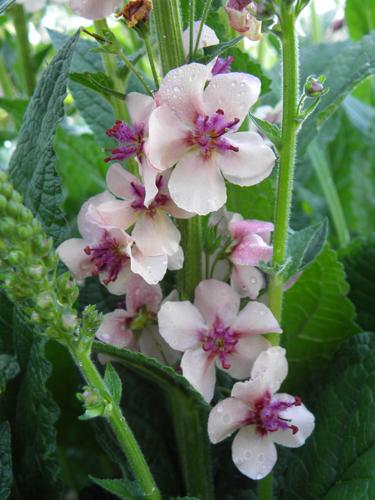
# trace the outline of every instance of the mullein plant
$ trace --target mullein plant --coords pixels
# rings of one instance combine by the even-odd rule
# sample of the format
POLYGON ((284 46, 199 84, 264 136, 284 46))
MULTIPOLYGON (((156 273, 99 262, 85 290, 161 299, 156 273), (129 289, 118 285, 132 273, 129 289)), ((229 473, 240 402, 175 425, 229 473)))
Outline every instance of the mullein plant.
MULTIPOLYGON (((261 79, 244 71, 231 69, 235 58, 226 55, 218 34, 206 25, 213 3, 206 0, 201 19, 195 20, 195 1, 189 0, 190 26, 182 32, 178 0, 131 0, 126 3, 70 0, 73 11, 97 22, 90 33, 97 40, 104 58, 120 57, 121 45, 102 18, 113 13, 117 22, 136 30, 144 42, 154 80, 153 87, 126 58, 125 64, 140 81, 140 91, 129 92, 120 103, 124 112, 106 132, 112 145, 102 156, 107 167, 106 190, 86 200, 76 217, 80 237, 67 239, 56 248, 2 172, 0 179, 1 287, 23 312, 37 332, 66 346, 87 384, 80 395, 86 418, 105 417, 129 463, 138 492, 129 498, 160 499, 162 495, 138 444, 125 419, 126 409, 120 406, 121 382, 111 363, 125 362, 119 354, 123 350, 138 351, 175 371, 177 377, 183 377, 202 397, 202 404, 213 406, 204 424, 211 443, 216 444, 233 434, 232 455, 235 466, 249 479, 261 481, 260 498, 272 498, 272 471, 277 459, 276 445, 292 448, 302 446, 314 430, 314 418, 299 396, 278 392, 288 373, 287 351, 279 345, 288 334, 283 328, 282 307, 284 290, 300 275, 285 276, 297 133, 303 122, 324 93, 323 78, 314 77, 306 86, 306 95, 299 96, 296 20, 308 1, 252 1, 228 0, 224 5, 229 27, 253 40, 261 37, 261 25, 280 39, 283 71, 282 121, 278 141, 259 118, 258 129, 249 126, 249 113, 254 111, 261 92, 261 79), (279 172, 275 216, 273 221, 245 218, 226 209, 228 185, 252 187, 267 179, 275 171, 279 172), (79 314, 75 308, 79 291, 88 277, 94 277, 118 299, 116 308, 102 316, 92 304, 79 314), (227 398, 215 389, 220 372, 231 381, 227 398), (96 351, 103 345, 116 346, 111 355, 99 355, 100 365, 91 350, 96 337, 96 351), (161 64, 157 65, 155 45, 149 46, 150 25, 155 27, 161 64), (61 274, 62 262, 70 272, 61 274)), ((202 477, 185 477, 189 494, 204 499, 214 498, 213 487, 202 469, 202 477)), ((192 427, 177 439, 189 440, 196 430, 192 427)), ((174 419, 183 418, 184 407, 174 408, 174 419)), ((106 75, 118 80, 118 73, 106 75)))

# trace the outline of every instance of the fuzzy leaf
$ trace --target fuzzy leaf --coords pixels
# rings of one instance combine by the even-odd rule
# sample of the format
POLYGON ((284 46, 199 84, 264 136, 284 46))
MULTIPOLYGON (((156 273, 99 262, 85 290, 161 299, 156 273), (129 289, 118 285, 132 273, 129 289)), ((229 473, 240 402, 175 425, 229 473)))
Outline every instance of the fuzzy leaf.
POLYGON ((321 391, 317 394, 315 407, 310 408, 316 416, 316 429, 305 445, 294 453, 287 469, 284 493, 280 498, 284 500, 321 500, 371 500, 375 489, 375 334, 361 334, 349 340, 335 356, 329 370, 321 384, 321 391))
POLYGON ((4 422, 0 424, 0 496, 1 500, 6 500, 10 496, 12 483, 13 479, 12 466, 11 441, 11 433, 10 426, 8 422, 4 422))
POLYGON ((291 373, 294 381, 305 381, 309 368, 320 366, 333 355, 339 343, 360 330, 354 323, 355 315, 355 310, 353 305, 347 297, 349 289, 342 264, 338 261, 337 254, 327 246, 319 256, 303 273, 293 287, 286 292, 285 298, 283 328, 284 332, 281 339, 287 350, 291 373))
POLYGON ((111 79, 104 73, 99 72, 97 73, 83 72, 85 73, 71 73, 70 76, 71 80, 80 84, 97 92, 106 98, 113 96, 120 99, 124 100, 126 96, 118 92, 113 89, 113 83, 111 79))
POLYGON ((121 399, 122 389, 122 383, 120 378, 111 363, 107 363, 105 373, 104 380, 106 384, 116 403, 119 404, 121 399))
POLYGON ((345 20, 349 31, 350 37, 354 40, 359 40, 364 35, 368 34, 371 30, 375 29, 375 3, 371 0, 346 0, 345 7, 345 20))
POLYGON ((277 149, 279 149, 281 145, 281 132, 280 128, 277 124, 271 123, 265 120, 263 120, 250 113, 249 115, 251 119, 262 134, 268 138, 274 144, 277 149))
POLYGON ((29 103, 19 135, 17 147, 10 161, 10 177, 19 192, 23 195, 25 204, 41 221, 44 229, 48 235, 54 237, 56 244, 64 239, 65 233, 63 229, 65 225, 64 216, 60 208, 62 201, 62 195, 60 181, 55 168, 55 154, 53 148, 54 137, 58 123, 64 115, 64 102, 69 69, 73 51, 79 36, 79 31, 73 37, 69 39, 44 72, 29 103))
POLYGON ((326 241, 328 232, 328 220, 324 219, 322 222, 308 227, 289 235, 288 240, 287 256, 286 260, 288 263, 283 273, 284 279, 288 279, 297 273, 303 271, 321 252, 326 241))
POLYGON ((239 36, 229 41, 220 43, 216 45, 211 46, 204 48, 204 57, 198 59, 195 61, 202 64, 206 64, 217 56, 226 55, 226 52, 231 48, 235 46, 242 40, 243 36, 239 36))
POLYGON ((90 476, 90 479, 100 486, 105 490, 121 499, 130 500, 136 500, 144 498, 138 488, 136 483, 128 480, 124 478, 122 479, 101 479, 90 476))

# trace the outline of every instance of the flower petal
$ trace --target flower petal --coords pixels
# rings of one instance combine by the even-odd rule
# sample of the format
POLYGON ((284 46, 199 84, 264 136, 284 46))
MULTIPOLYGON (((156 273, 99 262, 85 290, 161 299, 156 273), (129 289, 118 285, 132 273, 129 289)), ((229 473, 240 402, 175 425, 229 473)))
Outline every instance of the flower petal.
POLYGON ((237 317, 231 325, 234 330, 244 335, 253 335, 269 333, 281 333, 282 331, 276 319, 268 307, 259 302, 249 302, 241 311, 237 317))
POLYGON ((249 414, 249 406, 237 399, 233 398, 228 398, 219 402, 210 412, 208 420, 208 433, 210 441, 215 444, 227 438, 236 430, 242 426, 249 414))
POLYGON ((149 117, 151 113, 155 107, 155 103, 153 97, 149 96, 136 92, 132 92, 127 95, 125 101, 132 123, 141 124, 147 125, 149 117))
POLYGON ((231 277, 231 285, 237 292, 241 297, 248 297, 253 300, 254 300, 258 297, 260 290, 266 287, 266 282, 264 274, 260 270, 255 267, 251 266, 233 266, 231 277))
MULTIPOLYGON (((267 350, 271 345, 268 341, 259 335, 256 336, 240 338, 233 353, 229 355, 227 359, 230 364, 230 368, 223 370, 229 374, 232 378, 239 379, 244 379, 249 377, 253 364, 261 352, 267 350)), ((222 369, 222 365, 218 363, 218 368, 222 369)))
POLYGON ((141 276, 134 274, 132 274, 129 278, 126 291, 126 308, 129 313, 137 313, 142 306, 146 306, 147 311, 150 311, 155 313, 158 311, 162 298, 162 292, 159 285, 151 285, 145 282, 141 276))
MULTIPOLYGON (((120 272, 115 280, 108 283, 104 285, 111 294, 116 295, 122 295, 126 293, 127 288, 129 279, 132 273, 131 272, 129 263, 126 263, 120 272)), ((99 276, 103 285, 103 280, 107 277, 107 273, 102 273, 104 274, 99 276)))
POLYGON ((270 473, 276 462, 277 458, 277 453, 276 448, 271 439, 268 435, 262 436, 257 432, 255 426, 246 426, 240 430, 234 439, 232 447, 232 455, 233 461, 242 474, 252 479, 257 480, 261 479, 270 473))
POLYGON ((177 164, 171 175, 169 182, 169 190, 172 198, 177 206, 187 211, 201 215, 205 215, 222 207, 226 201, 226 189, 224 180, 219 171, 215 163, 211 160, 204 160, 198 152, 188 152, 177 164))
POLYGON ((88 207, 87 214, 87 221, 105 230, 109 230, 112 228, 117 228, 125 230, 132 226, 139 215, 139 212, 133 209, 130 201, 126 201, 114 199, 113 200, 105 202, 97 206, 91 205, 88 207))
MULTIPOLYGON (((281 429, 273 433, 271 437, 275 443, 285 446, 294 448, 302 446, 313 431, 315 424, 315 416, 302 404, 298 406, 292 406, 280 414, 281 417, 291 421, 290 423, 298 427, 298 431, 294 435, 291 429, 282 430, 281 429)), ((295 398, 287 394, 277 394, 272 398, 284 401, 289 401, 293 402, 295 398)))
POLYGON ((236 132, 238 133, 228 134, 225 137, 233 146, 239 149, 235 151, 228 150, 221 154, 216 155, 216 162, 225 178, 232 183, 242 186, 251 186, 260 182, 266 178, 271 174, 276 158, 271 148, 266 145, 263 140, 258 134, 251 132, 236 132))
POLYGON ((145 190, 144 204, 147 208, 158 193, 158 189, 156 185, 156 180, 158 172, 152 165, 144 155, 140 163, 139 162, 140 170, 145 190))
POLYGON ((233 321, 238 313, 240 305, 240 298, 236 292, 227 284, 214 279, 206 280, 199 283, 195 290, 195 297, 194 304, 200 311, 208 325, 212 324, 217 316, 227 325, 230 325, 233 321))
POLYGON ((224 111, 225 120, 231 121, 235 119, 239 119, 238 128, 248 113, 251 107, 257 100, 259 96, 261 86, 260 81, 257 77, 243 73, 233 73, 219 74, 213 77, 204 91, 204 101, 206 109, 206 114, 211 115, 219 109, 224 111))
MULTIPOLYGON (((214 30, 205 24, 204 23, 202 30, 198 46, 198 49, 215 45, 220 43, 220 42, 214 30)), ((183 39, 183 44, 185 55, 189 55, 190 30, 188 27, 183 33, 182 37, 183 39)), ((194 22, 193 27, 193 50, 194 50, 201 22, 200 20, 194 22)))
POLYGON ((77 223, 78 229, 83 238, 89 242, 93 242, 101 236, 103 232, 103 228, 92 222, 88 220, 87 216, 89 208, 93 206, 97 206, 105 202, 111 201, 115 200, 114 196, 107 191, 106 191, 88 199, 82 206, 77 217, 77 223))
POLYGON ((259 235, 263 238, 266 243, 269 243, 270 234, 274 229, 274 225, 270 222, 259 220, 240 220, 232 219, 228 224, 228 228, 230 232, 233 239, 239 239, 248 235, 255 233, 259 235))
POLYGON ((144 212, 138 219, 132 232, 132 236, 135 240, 137 245, 142 253, 147 256, 168 255, 174 255, 178 250, 181 237, 180 233, 168 215, 159 211, 155 213, 144 212))
POLYGON ((155 168, 159 170, 164 170, 173 167, 177 162, 190 147, 186 142, 186 138, 190 132, 190 128, 182 122, 168 106, 162 105, 153 111, 150 117, 149 124, 149 138, 145 145, 145 149, 148 159, 155 168))
POLYGON ((187 350, 182 357, 181 364, 183 375, 190 383, 203 397, 208 404, 213 399, 216 377, 215 364, 212 359, 211 361, 206 353, 200 346, 196 348, 187 350))
POLYGON ((130 200, 134 198, 134 194, 131 183, 139 184, 139 180, 133 175, 128 171, 122 167, 119 163, 115 163, 110 166, 107 172, 106 178, 106 182, 109 189, 114 195, 118 197, 126 200, 130 200))
POLYGON ((92 272, 95 268, 95 264, 92 264, 91 257, 84 252, 84 250, 88 245, 84 239, 73 238, 67 240, 60 244, 56 251, 60 259, 71 272, 77 280, 81 280, 91 275, 92 272))
POLYGON ((172 255, 168 256, 168 270, 175 271, 180 270, 183 266, 184 258, 184 254, 181 246, 179 246, 178 250, 172 255))
POLYGON ((105 343, 113 345, 122 348, 131 346, 134 340, 132 331, 126 327, 129 316, 128 312, 122 309, 117 309, 112 312, 104 315, 103 320, 96 334, 97 338, 105 343))
POLYGON ((135 245, 131 248, 129 245, 129 251, 131 262, 131 268, 132 272, 138 274, 148 283, 152 285, 157 283, 162 280, 166 272, 167 268, 168 260, 166 255, 152 256, 145 256, 135 245))
POLYGON ((169 71, 161 83, 157 96, 157 100, 159 104, 167 104, 172 111, 183 121, 190 124, 194 122, 197 114, 204 114, 205 106, 203 98, 203 92, 205 84, 211 77, 209 68, 205 65, 195 63, 191 63, 169 71))
POLYGON ((272 258, 273 248, 264 241, 261 236, 255 234, 251 234, 242 238, 242 239, 233 249, 230 256, 231 261, 236 265, 245 266, 257 266, 261 262, 267 262, 272 258))
POLYGON ((197 308, 188 301, 178 302, 168 301, 163 303, 158 314, 158 319, 160 334, 173 349, 180 351, 185 351, 198 345, 199 341, 199 331, 207 329, 204 320, 197 308))
POLYGON ((92 20, 98 20, 106 17, 115 12, 115 11, 119 4, 119 0, 70 0, 70 5, 74 13, 79 16, 92 20))
POLYGON ((253 366, 251 374, 252 379, 259 379, 267 390, 272 394, 278 391, 288 372, 288 364, 286 358, 286 350, 280 347, 276 346, 268 349, 259 355, 253 366))

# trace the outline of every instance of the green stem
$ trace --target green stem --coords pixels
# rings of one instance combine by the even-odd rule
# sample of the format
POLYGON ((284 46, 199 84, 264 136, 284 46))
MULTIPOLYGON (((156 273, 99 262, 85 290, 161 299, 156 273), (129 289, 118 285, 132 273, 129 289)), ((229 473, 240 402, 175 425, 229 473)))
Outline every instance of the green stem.
MULTIPOLYGON (((120 93, 124 93, 124 83, 117 75, 117 56, 103 52, 102 53, 102 57, 103 63, 105 70, 108 75, 112 80, 114 85, 114 89, 120 93)), ((109 97, 116 119, 125 119, 127 116, 126 108, 125 107, 125 103, 113 96, 109 97)), ((98 34, 105 37, 105 32, 109 29, 107 23, 105 19, 95 20, 94 23, 95 29, 98 34)))
POLYGON ((1 88, 3 92, 4 97, 8 98, 12 98, 13 96, 13 87, 7 68, 6 68, 4 60, 2 56, 0 56, 0 82, 1 88))
POLYGON ((185 57, 182 40, 182 27, 178 0, 154 0, 154 16, 162 65, 163 73, 165 74, 172 69, 185 64, 185 57))
POLYGON ((25 91, 28 96, 32 96, 36 83, 32 58, 32 53, 28 35, 27 20, 24 8, 21 4, 15 4, 11 10, 16 33, 17 45, 21 63, 22 73, 22 77, 25 91))
POLYGON ((156 90, 157 89, 159 88, 159 78, 158 73, 153 55, 152 47, 151 47, 148 33, 143 34, 143 38, 145 45, 150 65, 153 76, 156 90))
POLYGON ((316 1, 312 0, 310 4, 311 29, 312 40, 314 44, 320 43, 322 34, 321 25, 320 19, 316 12, 315 6, 315 2, 316 1))
POLYGON ((267 476, 258 483, 258 500, 272 500, 273 496, 273 478, 272 474, 270 474, 267 476))
MULTIPOLYGON (((277 268, 283 265, 286 255, 288 229, 292 198, 297 128, 296 113, 298 101, 298 49, 295 28, 295 16, 293 7, 282 1, 280 20, 282 32, 282 57, 283 91, 282 146, 280 152, 280 160, 275 213, 275 229, 273 243, 273 265, 277 268)), ((269 305, 276 318, 281 322, 282 314, 283 288, 283 279, 277 274, 270 279, 269 294, 269 305)), ((279 343, 279 335, 271 334, 268 339, 275 345, 279 343)))
POLYGON ((350 233, 346 221, 344 212, 336 188, 326 156, 322 148, 317 140, 313 140, 309 146, 308 149, 309 156, 313 165, 330 211, 331 216, 337 235, 340 247, 344 247, 348 245, 350 241, 350 233))
POLYGON ((258 61, 261 66, 264 67, 266 59, 267 49, 267 38, 265 34, 262 34, 258 44, 258 52, 257 57, 258 55, 258 61))
POLYGON ((69 349, 74 360, 81 372, 83 377, 89 386, 96 389, 107 400, 112 399, 112 410, 108 418, 109 425, 110 424, 120 446, 128 460, 131 468, 145 498, 152 500, 161 500, 161 496, 140 448, 120 409, 119 405, 114 402, 112 396, 103 379, 90 358, 89 353, 79 351, 79 347, 74 346, 70 346, 69 349))
POLYGON ((201 221, 198 215, 188 220, 179 220, 178 226, 181 233, 181 245, 184 251, 184 266, 177 274, 177 281, 178 289, 183 297, 190 300, 194 295, 194 291, 196 287, 202 279, 202 257, 203 253, 202 244, 202 234, 201 221))
POLYGON ((195 19, 196 5, 195 0, 190 0, 189 9, 189 61, 191 61, 193 56, 194 34, 194 25, 195 19))
POLYGON ((128 68, 131 72, 132 71, 139 80, 148 95, 152 96, 153 94, 151 89, 146 81, 143 76, 133 64, 123 53, 121 49, 118 54, 121 59, 128 68))
POLYGON ((208 14, 212 4, 212 0, 206 0, 204 6, 200 23, 196 41, 195 43, 194 52, 194 57, 196 53, 197 52, 202 32, 205 23, 208 16, 208 14))

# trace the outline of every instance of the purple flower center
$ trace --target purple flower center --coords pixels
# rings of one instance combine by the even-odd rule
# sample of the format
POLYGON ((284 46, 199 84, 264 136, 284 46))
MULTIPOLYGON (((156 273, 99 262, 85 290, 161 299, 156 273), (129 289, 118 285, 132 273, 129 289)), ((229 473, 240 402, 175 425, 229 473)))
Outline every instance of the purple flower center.
POLYGON ((144 204, 145 194, 145 188, 143 185, 132 182, 131 185, 132 192, 134 199, 132 203, 131 202, 131 207, 136 210, 147 210, 151 214, 157 209, 163 206, 170 201, 170 197, 166 194, 160 192, 163 186, 164 181, 163 176, 159 176, 156 181, 156 187, 158 188, 158 192, 150 205, 147 208, 144 204))
POLYGON ((256 401, 249 413, 249 415, 245 422, 245 425, 256 425, 258 433, 264 436, 269 432, 274 432, 281 429, 284 430, 291 429, 294 435, 299 430, 297 426, 291 424, 289 419, 283 418, 280 414, 289 408, 301 405, 301 397, 296 396, 292 402, 278 400, 272 398, 269 392, 266 392, 263 396, 256 401))
POLYGON ((209 354, 209 359, 213 359, 219 357, 221 364, 224 369, 229 369, 231 365, 226 358, 235 351, 235 347, 239 339, 239 334, 224 324, 220 318, 216 316, 211 328, 207 331, 200 332, 200 340, 202 343, 202 349, 209 354))
POLYGON ((230 8, 240 11, 241 11, 248 6, 251 2, 251 0, 229 0, 227 4, 227 7, 230 8))
POLYGON ((210 157, 213 151, 225 152, 226 150, 238 152, 238 148, 230 144, 230 142, 223 136, 227 133, 233 131, 240 120, 237 118, 229 122, 224 119, 224 110, 218 109, 213 116, 203 115, 198 115, 194 123, 196 129, 189 134, 186 140, 189 146, 197 146, 200 148, 202 156, 206 159, 210 157))
POLYGON ((121 120, 117 120, 114 126, 106 131, 106 133, 109 137, 113 137, 118 143, 120 147, 111 149, 112 156, 105 158, 105 163, 113 160, 125 160, 134 156, 140 157, 143 153, 144 133, 144 124, 134 124, 130 126, 121 120))
POLYGON ((101 240, 97 245, 87 246, 84 250, 86 254, 91 256, 91 260, 95 265, 95 270, 92 274, 96 276, 100 273, 105 272, 106 276, 103 282, 106 286, 111 282, 116 280, 125 263, 129 259, 128 255, 124 254, 120 243, 116 239, 112 238, 108 232, 105 232, 101 240))

